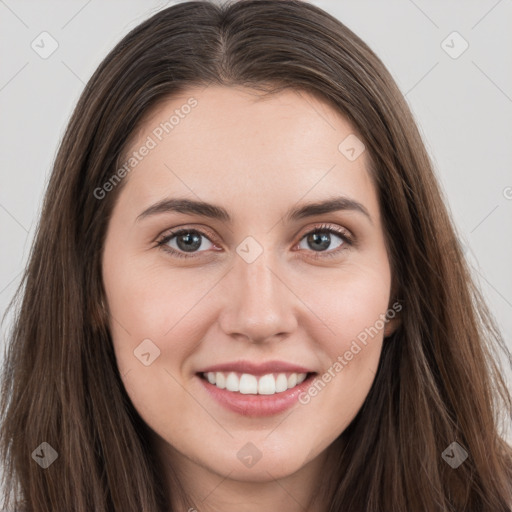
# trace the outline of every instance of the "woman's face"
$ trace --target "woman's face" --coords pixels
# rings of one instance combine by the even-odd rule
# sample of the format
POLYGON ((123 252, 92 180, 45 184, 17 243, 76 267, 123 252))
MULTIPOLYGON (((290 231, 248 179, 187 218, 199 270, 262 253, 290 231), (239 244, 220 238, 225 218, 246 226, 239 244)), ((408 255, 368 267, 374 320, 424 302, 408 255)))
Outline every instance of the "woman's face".
POLYGON ((249 480, 262 481, 291 475, 316 460, 342 432, 360 410, 374 379, 384 338, 393 328, 393 321, 384 326, 383 318, 390 305, 391 276, 376 192, 367 169, 367 154, 350 124, 327 104, 305 93, 290 90, 262 99, 255 90, 211 86, 204 89, 191 89, 159 106, 145 121, 127 152, 124 185, 110 219, 103 257, 103 276, 110 314, 110 325, 118 367, 132 403, 173 462, 187 464, 197 470, 249 480))

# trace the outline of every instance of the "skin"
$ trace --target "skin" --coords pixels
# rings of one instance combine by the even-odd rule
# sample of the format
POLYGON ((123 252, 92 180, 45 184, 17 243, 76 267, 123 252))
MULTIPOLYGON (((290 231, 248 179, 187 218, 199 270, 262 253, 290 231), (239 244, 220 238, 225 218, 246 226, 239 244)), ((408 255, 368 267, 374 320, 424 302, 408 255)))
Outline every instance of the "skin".
POLYGON ((359 411, 375 378, 384 337, 394 331, 396 321, 389 321, 347 365, 306 405, 298 403, 283 413, 264 418, 245 417, 222 407, 207 394, 195 373, 205 366, 242 359, 254 361, 282 360, 306 366, 322 376, 365 328, 372 327, 391 305, 391 272, 375 188, 368 172, 366 151, 351 162, 337 147, 355 129, 328 104, 304 92, 287 90, 263 99, 252 89, 213 86, 191 89, 162 103, 145 119, 126 153, 139 149, 156 127, 193 96, 198 103, 127 176, 110 218, 103 256, 103 276, 117 363, 130 400, 154 434, 154 445, 164 463, 172 466, 201 510, 280 511, 325 510, 325 503, 311 502, 327 472, 333 443, 359 411), (225 208, 234 220, 230 223, 193 214, 165 212, 136 221, 142 211, 166 197, 180 197, 210 202, 225 208), (334 195, 344 195, 364 205, 372 220, 356 210, 330 212, 289 222, 284 213, 300 204, 328 199, 334 195), (188 254, 175 238, 166 245, 191 256, 179 259, 156 245, 172 228, 193 228, 205 232, 200 248, 188 254), (324 252, 308 240, 307 233, 323 224, 347 230, 358 243, 351 246, 333 233, 324 252), (237 246, 249 235, 264 249, 261 255, 250 264, 236 253, 237 246), (133 355, 143 339, 151 339, 161 354, 147 367, 133 355), (247 442, 254 444, 263 456, 253 467, 245 467, 236 455, 247 442))

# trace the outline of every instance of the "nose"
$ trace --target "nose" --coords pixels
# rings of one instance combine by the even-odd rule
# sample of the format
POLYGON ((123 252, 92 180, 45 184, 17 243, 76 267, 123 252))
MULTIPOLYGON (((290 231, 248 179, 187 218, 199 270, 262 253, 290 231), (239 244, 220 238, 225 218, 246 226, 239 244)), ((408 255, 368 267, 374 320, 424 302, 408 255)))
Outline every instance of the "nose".
POLYGON ((254 343, 260 343, 286 337, 296 329, 297 323, 298 306, 300 302, 289 287, 282 270, 275 263, 275 259, 272 264, 264 251, 254 262, 248 263, 241 258, 236 261, 234 266, 230 272, 224 288, 225 297, 222 301, 222 309, 219 320, 222 331, 229 336, 248 340, 254 343))

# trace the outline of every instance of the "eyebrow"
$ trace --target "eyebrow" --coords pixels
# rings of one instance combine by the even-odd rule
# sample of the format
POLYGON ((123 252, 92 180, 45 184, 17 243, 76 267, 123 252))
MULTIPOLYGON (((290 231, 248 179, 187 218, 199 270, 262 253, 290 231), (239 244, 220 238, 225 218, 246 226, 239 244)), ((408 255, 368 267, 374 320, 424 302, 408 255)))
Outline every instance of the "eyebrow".
MULTIPOLYGON (((146 209, 137 217, 136 222, 161 213, 175 212, 187 214, 193 214, 222 221, 228 223, 232 223, 232 219, 227 210, 219 206, 205 202, 183 198, 166 198, 154 204, 146 209)), ((360 202, 344 196, 339 196, 325 200, 304 204, 289 210, 284 217, 288 221, 296 221, 308 217, 339 211, 353 211, 364 215, 373 225, 373 221, 367 209, 360 202)))

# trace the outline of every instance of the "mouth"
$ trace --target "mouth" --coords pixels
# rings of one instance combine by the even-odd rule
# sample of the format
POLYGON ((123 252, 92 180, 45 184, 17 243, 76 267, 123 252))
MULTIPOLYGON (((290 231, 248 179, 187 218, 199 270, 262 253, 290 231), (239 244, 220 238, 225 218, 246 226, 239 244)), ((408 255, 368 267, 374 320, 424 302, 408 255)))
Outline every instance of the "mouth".
POLYGON ((202 371, 195 373, 208 400, 212 400, 226 409, 243 416, 260 417, 271 416, 281 413, 297 404, 301 395, 312 383, 318 373, 310 371, 298 371, 306 368, 289 366, 285 369, 285 365, 266 365, 257 367, 249 364, 235 364, 208 368, 212 371, 202 371), (240 371, 242 367, 245 371, 240 371), (252 372, 248 370, 252 367, 252 372))
POLYGON ((289 372, 275 373, 271 373, 259 376, 248 373, 232 372, 205 372, 197 374, 203 379, 220 389, 235 393, 250 395, 271 395, 280 394, 296 387, 306 380, 314 372, 303 373, 289 372))

